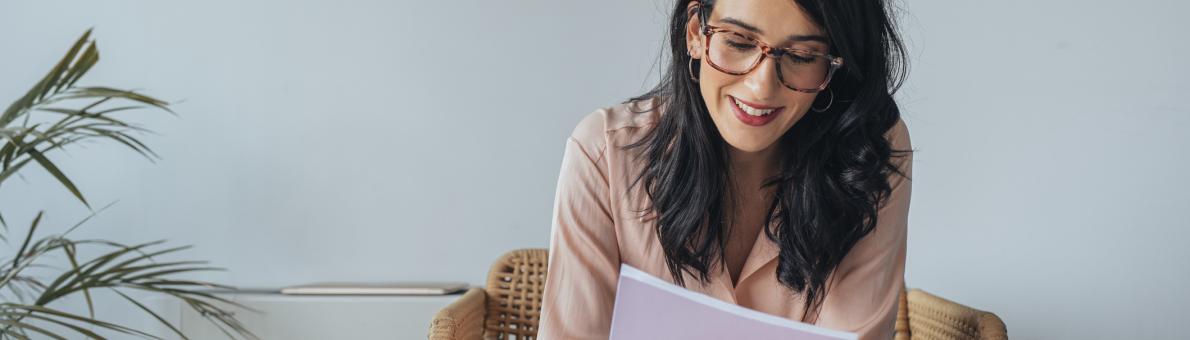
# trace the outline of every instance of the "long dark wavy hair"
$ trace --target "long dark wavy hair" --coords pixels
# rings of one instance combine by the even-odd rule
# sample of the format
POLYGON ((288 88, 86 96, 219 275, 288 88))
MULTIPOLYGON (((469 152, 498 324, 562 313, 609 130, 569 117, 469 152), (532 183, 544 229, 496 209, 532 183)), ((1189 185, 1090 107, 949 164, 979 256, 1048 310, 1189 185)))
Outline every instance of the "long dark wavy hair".
MULTIPOLYGON (((827 88, 834 93, 833 103, 825 112, 808 112, 780 140, 780 172, 764 182, 764 187, 774 187, 775 196, 766 220, 771 222, 763 233, 780 247, 776 276, 783 285, 805 296, 805 316, 819 309, 828 289, 826 279, 855 244, 877 226, 877 211, 891 192, 888 175, 901 174, 891 159, 910 150, 893 150, 885 135, 901 117, 893 97, 906 75, 906 51, 897 33, 891 5, 883 0, 794 0, 827 34, 831 53, 846 60, 827 88)), ((651 202, 643 213, 654 218, 666 261, 676 283, 684 286, 683 273, 689 273, 707 283, 713 263, 723 264, 729 226, 730 164, 728 145, 716 129, 697 84, 691 80, 685 34, 690 15, 697 14, 705 21, 714 6, 714 0, 677 0, 674 6, 668 32, 670 61, 657 87, 627 102, 657 98, 666 111, 643 139, 624 147, 638 151, 646 163, 632 186, 643 184, 651 202), (689 1, 699 1, 698 14, 688 11, 689 1)))

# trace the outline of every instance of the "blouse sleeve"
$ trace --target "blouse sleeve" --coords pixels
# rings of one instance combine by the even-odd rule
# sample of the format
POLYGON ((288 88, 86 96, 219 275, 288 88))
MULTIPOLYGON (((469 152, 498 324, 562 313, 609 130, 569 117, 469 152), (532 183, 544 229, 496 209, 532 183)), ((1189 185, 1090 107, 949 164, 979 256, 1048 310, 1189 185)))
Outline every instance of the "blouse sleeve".
MULTIPOLYGON (((825 327, 858 333, 860 340, 891 339, 894 335, 894 326, 900 293, 903 286, 906 251, 907 221, 910 202, 912 167, 912 153, 892 159, 904 175, 892 173, 888 181, 893 190, 884 205, 878 209, 876 228, 859 241, 836 268, 834 280, 824 300, 817 324, 825 327)), ((910 150, 911 146, 908 131, 903 121, 899 121, 886 135, 894 150, 910 150)))
POLYGON ((606 144, 592 141, 605 141, 600 114, 588 115, 567 141, 557 186, 552 224, 548 266, 538 335, 538 339, 608 339, 620 262, 619 247, 613 221, 607 167, 603 149, 606 144))

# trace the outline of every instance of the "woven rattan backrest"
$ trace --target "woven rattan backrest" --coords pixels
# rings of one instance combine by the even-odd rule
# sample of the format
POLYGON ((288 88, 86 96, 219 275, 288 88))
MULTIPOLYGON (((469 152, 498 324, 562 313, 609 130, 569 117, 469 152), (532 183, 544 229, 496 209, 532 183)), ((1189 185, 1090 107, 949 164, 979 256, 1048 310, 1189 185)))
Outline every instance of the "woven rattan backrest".
POLYGON ((1005 324, 994 314, 974 309, 933 295, 918 289, 913 289, 908 292, 908 317, 911 338, 915 340, 962 340, 1007 339, 1005 324))
POLYGON ((505 254, 493 264, 488 276, 486 289, 487 296, 484 339, 534 339, 537 332, 546 273, 548 254, 546 249, 519 249, 505 254))
POLYGON ((895 320, 894 335, 894 340, 910 340, 910 335, 909 316, 908 307, 907 292, 904 284, 899 295, 898 308, 897 316, 895 320))

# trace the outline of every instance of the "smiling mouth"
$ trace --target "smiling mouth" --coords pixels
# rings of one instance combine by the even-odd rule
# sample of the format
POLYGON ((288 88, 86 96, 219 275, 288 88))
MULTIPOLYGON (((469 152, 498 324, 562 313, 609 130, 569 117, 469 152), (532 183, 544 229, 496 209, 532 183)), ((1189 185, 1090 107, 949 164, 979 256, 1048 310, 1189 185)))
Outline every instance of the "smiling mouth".
POLYGON ((732 110, 739 121, 747 125, 754 126, 763 126, 773 121, 780 113, 784 111, 785 106, 777 107, 763 106, 751 103, 738 99, 733 96, 728 96, 732 105, 732 110))
POLYGON ((768 115, 782 108, 780 107, 772 108, 774 107, 755 106, 745 102, 738 99, 733 96, 729 96, 729 97, 734 105, 749 115, 759 117, 768 115))

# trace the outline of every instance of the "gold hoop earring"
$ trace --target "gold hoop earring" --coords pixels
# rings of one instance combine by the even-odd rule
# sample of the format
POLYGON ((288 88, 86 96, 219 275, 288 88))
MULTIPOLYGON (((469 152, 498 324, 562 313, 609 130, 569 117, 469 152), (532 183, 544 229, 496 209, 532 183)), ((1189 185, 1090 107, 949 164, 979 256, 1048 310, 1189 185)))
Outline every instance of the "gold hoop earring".
POLYGON ((815 112, 824 112, 830 108, 833 104, 834 98, 833 92, 829 89, 827 89, 827 91, 830 96, 829 102, 828 103, 826 107, 820 109, 812 107, 811 109, 815 112))

